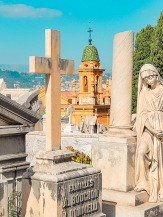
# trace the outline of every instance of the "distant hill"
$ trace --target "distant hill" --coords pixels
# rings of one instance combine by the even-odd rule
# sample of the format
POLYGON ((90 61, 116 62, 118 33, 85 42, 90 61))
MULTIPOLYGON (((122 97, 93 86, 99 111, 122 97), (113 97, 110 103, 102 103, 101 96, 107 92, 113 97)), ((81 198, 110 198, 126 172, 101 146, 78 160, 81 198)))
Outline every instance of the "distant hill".
POLYGON ((26 64, 19 64, 15 65, 7 64, 0 64, 0 69, 11 71, 24 72, 28 72, 29 70, 29 66, 26 64))
POLYGON ((44 75, 28 73, 13 71, 4 70, 0 69, 0 78, 3 78, 7 86, 7 88, 14 88, 14 84, 19 84, 19 87, 22 88, 32 88, 35 84, 35 86, 40 84, 42 87, 45 83, 45 77, 44 75))
MULTIPOLYGON (((43 74, 35 74, 23 72, 13 71, 8 70, 0 69, 0 78, 3 78, 7 86, 7 88, 14 88, 15 85, 13 84, 18 84, 20 88, 32 88, 35 86, 39 85, 44 86, 45 84, 45 75, 43 74)), ((78 83, 79 77, 78 73, 74 75, 62 75, 61 78, 61 82, 63 82, 67 81, 72 82, 74 78, 78 83)), ((103 84, 106 83, 106 80, 109 79, 109 78, 111 74, 107 73, 104 73, 103 78, 103 84)))

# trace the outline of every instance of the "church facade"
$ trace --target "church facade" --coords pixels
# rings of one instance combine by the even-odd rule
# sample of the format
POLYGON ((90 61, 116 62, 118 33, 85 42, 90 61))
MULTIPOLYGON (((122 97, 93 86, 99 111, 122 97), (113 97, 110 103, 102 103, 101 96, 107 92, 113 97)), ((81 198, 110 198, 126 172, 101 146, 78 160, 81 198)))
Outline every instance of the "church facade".
MULTIPOLYGON (((68 108, 71 103, 75 109, 72 119, 73 124, 78 123, 80 126, 83 115, 83 109, 85 110, 84 117, 93 116, 97 115, 99 124, 105 124, 107 128, 109 127, 110 113, 110 108, 111 86, 111 79, 106 81, 106 88, 107 89, 103 90, 102 85, 102 80, 103 72, 105 71, 100 64, 100 61, 97 49, 91 43, 85 47, 82 58, 81 66, 77 70, 79 74, 79 92, 76 91, 76 80, 73 80, 73 91, 61 91, 61 115, 64 115, 65 113, 64 110, 68 108)), ((45 106, 45 87, 40 92, 39 98, 42 98, 43 104, 45 106)), ((68 117, 68 112, 66 114, 68 117)))

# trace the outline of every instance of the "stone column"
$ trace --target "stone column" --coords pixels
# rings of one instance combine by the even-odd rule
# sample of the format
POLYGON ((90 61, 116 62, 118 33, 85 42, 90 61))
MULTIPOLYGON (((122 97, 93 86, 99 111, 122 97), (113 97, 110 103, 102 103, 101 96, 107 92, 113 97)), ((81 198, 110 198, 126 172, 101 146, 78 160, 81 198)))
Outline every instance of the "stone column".
POLYGON ((110 126, 110 131, 116 132, 116 131, 129 132, 131 128, 131 114, 132 92, 132 84, 133 64, 134 42, 134 32, 132 31, 128 31, 120 33, 119 33, 114 36, 113 55, 112 79, 111 101, 111 112, 110 123, 109 128, 110 126))

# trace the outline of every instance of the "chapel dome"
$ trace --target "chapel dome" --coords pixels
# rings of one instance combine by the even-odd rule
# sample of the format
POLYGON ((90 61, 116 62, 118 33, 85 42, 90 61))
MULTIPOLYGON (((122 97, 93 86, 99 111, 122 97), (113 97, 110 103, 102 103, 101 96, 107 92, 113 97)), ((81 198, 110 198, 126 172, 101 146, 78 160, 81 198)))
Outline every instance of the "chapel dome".
POLYGON ((98 52, 95 46, 91 45, 87 45, 89 46, 86 46, 83 53, 82 62, 85 61, 100 61, 99 57, 98 52))

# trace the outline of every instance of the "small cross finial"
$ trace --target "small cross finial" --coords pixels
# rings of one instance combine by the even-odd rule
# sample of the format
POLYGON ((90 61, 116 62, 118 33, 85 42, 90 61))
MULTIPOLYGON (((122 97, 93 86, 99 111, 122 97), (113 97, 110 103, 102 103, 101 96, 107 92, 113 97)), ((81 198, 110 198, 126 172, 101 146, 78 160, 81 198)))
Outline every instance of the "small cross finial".
MULTIPOLYGON (((93 32, 93 29, 92 31, 91 26, 89 26, 89 31, 88 29, 89 35, 89 45, 92 45, 91 32, 93 32)), ((89 23, 90 25, 90 20, 89 23)))

